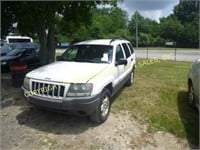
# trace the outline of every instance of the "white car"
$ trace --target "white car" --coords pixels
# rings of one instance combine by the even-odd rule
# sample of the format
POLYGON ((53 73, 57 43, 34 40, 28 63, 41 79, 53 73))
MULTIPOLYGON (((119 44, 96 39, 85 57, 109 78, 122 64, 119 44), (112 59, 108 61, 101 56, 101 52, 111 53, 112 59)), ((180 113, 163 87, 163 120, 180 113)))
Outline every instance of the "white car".
POLYGON ((101 123, 105 121, 109 114, 111 103, 111 98, 124 84, 131 85, 134 79, 134 71, 136 62, 134 50, 130 42, 126 40, 116 39, 102 39, 100 40, 93 40, 85 41, 74 44, 65 51, 58 59, 58 61, 52 63, 41 67, 30 72, 26 76, 22 88, 25 96, 30 103, 46 108, 51 109, 73 112, 83 115, 89 115, 92 121, 97 123, 101 123))
POLYGON ((189 72, 188 77, 188 96, 189 104, 192 106, 196 106, 198 109, 199 111, 199 107, 200 93, 200 59, 197 59, 192 65, 189 72))

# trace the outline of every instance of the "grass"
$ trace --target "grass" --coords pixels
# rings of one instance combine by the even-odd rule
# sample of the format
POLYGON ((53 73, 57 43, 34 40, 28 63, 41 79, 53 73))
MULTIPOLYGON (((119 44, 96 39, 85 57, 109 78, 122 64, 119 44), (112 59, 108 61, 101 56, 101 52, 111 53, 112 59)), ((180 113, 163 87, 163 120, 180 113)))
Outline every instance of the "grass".
POLYGON ((60 56, 64 53, 60 52, 56 52, 55 58, 56 56, 60 56))
POLYGON ((116 112, 123 110, 129 110, 133 115, 135 117, 141 121, 149 124, 150 128, 148 129, 152 132, 157 131, 166 131, 174 134, 179 137, 183 138, 187 138, 189 142, 193 144, 198 145, 199 139, 199 116, 198 111, 189 107, 187 101, 187 76, 189 68, 192 63, 184 62, 162 61, 157 61, 154 63, 148 64, 149 60, 139 59, 137 64, 145 64, 136 68, 135 77, 135 82, 133 86, 123 89, 114 102, 112 106, 112 111, 116 112), (145 60, 148 63, 144 63, 145 60))
POLYGON ((43 145, 50 150, 55 150, 56 149, 57 141, 56 139, 51 139, 53 138, 46 137, 44 141, 41 141, 42 145, 43 145))
MULTIPOLYGON (((176 47, 139 47, 134 49, 139 50, 148 50, 146 49, 151 50, 173 50, 174 52, 175 48, 176 47)), ((176 48, 176 50, 200 50, 197 48, 176 48)))

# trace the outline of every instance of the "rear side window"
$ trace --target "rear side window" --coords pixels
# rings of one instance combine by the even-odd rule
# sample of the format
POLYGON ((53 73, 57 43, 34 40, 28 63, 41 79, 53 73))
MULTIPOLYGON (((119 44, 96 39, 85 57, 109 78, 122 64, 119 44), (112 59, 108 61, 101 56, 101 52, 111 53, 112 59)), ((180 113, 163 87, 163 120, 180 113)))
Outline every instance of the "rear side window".
POLYGON ((133 55, 134 51, 133 47, 131 43, 128 43, 128 45, 131 51, 131 55, 132 53, 133 55))
POLYGON ((123 43, 122 45, 124 49, 126 55, 126 59, 127 58, 131 55, 128 47, 126 43, 123 43))

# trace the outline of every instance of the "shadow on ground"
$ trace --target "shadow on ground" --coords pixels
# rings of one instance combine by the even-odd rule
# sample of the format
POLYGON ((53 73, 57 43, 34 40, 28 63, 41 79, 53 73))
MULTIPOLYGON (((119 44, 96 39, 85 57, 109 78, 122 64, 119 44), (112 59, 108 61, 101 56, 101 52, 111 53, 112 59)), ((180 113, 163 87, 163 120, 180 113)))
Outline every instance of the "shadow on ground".
MULTIPOLYGON (((25 109, 19 114, 16 117, 17 120, 20 125, 24 125, 29 127, 34 128, 38 130, 50 133, 59 134, 70 134, 75 135, 73 134, 78 134, 82 133, 90 128, 96 127, 99 125, 97 124, 92 123, 88 116, 79 116, 71 114, 66 114, 54 112, 49 111, 41 109, 35 106, 30 106, 29 108, 25 109)), ((116 100, 117 96, 122 92, 124 88, 122 88, 112 99, 112 103, 116 100)))
MULTIPOLYGON (((7 108, 12 106, 16 106, 20 109, 20 113, 16 114, 16 118, 19 124, 23 125, 40 130, 45 132, 57 134, 78 134, 83 132, 89 128, 94 127, 97 125, 91 123, 88 117, 81 117, 77 116, 58 113, 42 110, 34 106, 28 104, 23 95, 20 87, 13 87, 11 78, 10 73, 2 73, 1 78, 1 107, 2 111, 7 108)), ((15 110, 15 107, 11 108, 15 110)))
MULTIPOLYGON (((82 133, 90 128, 96 127, 98 125, 93 123, 92 123, 89 118, 90 117, 84 116, 78 116, 70 114, 66 114, 54 112, 49 111, 41 109, 35 106, 28 104, 21 92, 21 91, 20 87, 16 88, 12 86, 12 84, 11 77, 9 73, 4 73, 1 78, 2 82, 1 93, 2 91, 1 107, 2 111, 8 107, 15 106, 19 107, 20 111, 20 113, 16 115, 16 119, 18 122, 18 124, 26 126, 41 131, 49 133, 58 134, 56 135, 71 134, 78 134, 82 133)), ((114 101, 117 96, 114 96, 116 97, 112 99, 112 103, 114 101)))
POLYGON ((45 110, 40 109, 34 106, 32 106, 24 110, 19 114, 16 117, 17 120, 20 125, 24 125, 41 131, 49 133, 53 133, 58 135, 63 134, 78 134, 82 133, 92 127, 95 127, 96 125, 90 122, 89 117, 77 116, 69 114, 64 114, 60 113, 52 112, 45 110))
POLYGON ((179 114, 185 129, 185 131, 187 138, 189 144, 191 149, 199 149, 199 113, 197 109, 190 106, 189 105, 187 99, 187 91, 180 91, 178 94, 177 102, 179 111, 179 114))
POLYGON ((23 106, 27 105, 27 104, 21 92, 21 90, 20 86, 16 87, 13 86, 10 73, 9 72, 7 73, 1 73, 1 101, 0 99, 1 105, 1 109, 8 107, 12 105, 19 106, 23 106))

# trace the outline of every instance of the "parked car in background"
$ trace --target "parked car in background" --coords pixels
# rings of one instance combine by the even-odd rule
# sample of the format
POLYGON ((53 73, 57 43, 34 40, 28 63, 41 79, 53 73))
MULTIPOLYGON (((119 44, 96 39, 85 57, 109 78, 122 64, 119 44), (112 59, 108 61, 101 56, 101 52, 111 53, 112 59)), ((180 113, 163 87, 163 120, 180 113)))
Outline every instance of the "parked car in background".
POLYGON ((7 43, 5 40, 1 39, 0 40, 0 48, 6 43, 7 43))
POLYGON ((190 105, 192 106, 196 106, 198 109, 199 111, 199 107, 200 93, 200 59, 196 60, 191 66, 190 71, 189 69, 188 80, 188 100, 190 105))
POLYGON ((12 50, 5 55, 0 57, 1 63, 1 69, 4 70, 9 70, 10 64, 16 62, 22 62, 27 64, 27 67, 33 67, 35 65, 39 65, 39 52, 38 48, 16 48, 12 50))
POLYGON ((23 87, 24 95, 27 99, 28 102, 47 109, 58 110, 77 113, 81 115, 86 115, 90 116, 91 120, 96 123, 101 123, 105 121, 109 115, 111 103, 111 97, 117 93, 122 86, 127 85, 129 86, 133 83, 134 77, 135 62, 136 63, 134 50, 130 42, 126 40, 116 39, 103 39, 99 40, 93 40, 80 42, 72 45, 60 56, 56 62, 43 66, 28 73, 25 77, 23 87))
POLYGON ((33 39, 31 37, 23 36, 6 36, 6 42, 9 43, 33 43, 33 39))
POLYGON ((6 54, 12 50, 17 48, 18 49, 32 48, 40 50, 39 49, 39 45, 36 43, 24 42, 22 43, 5 43, 1 46, 0 51, 1 56, 5 56, 6 54))

